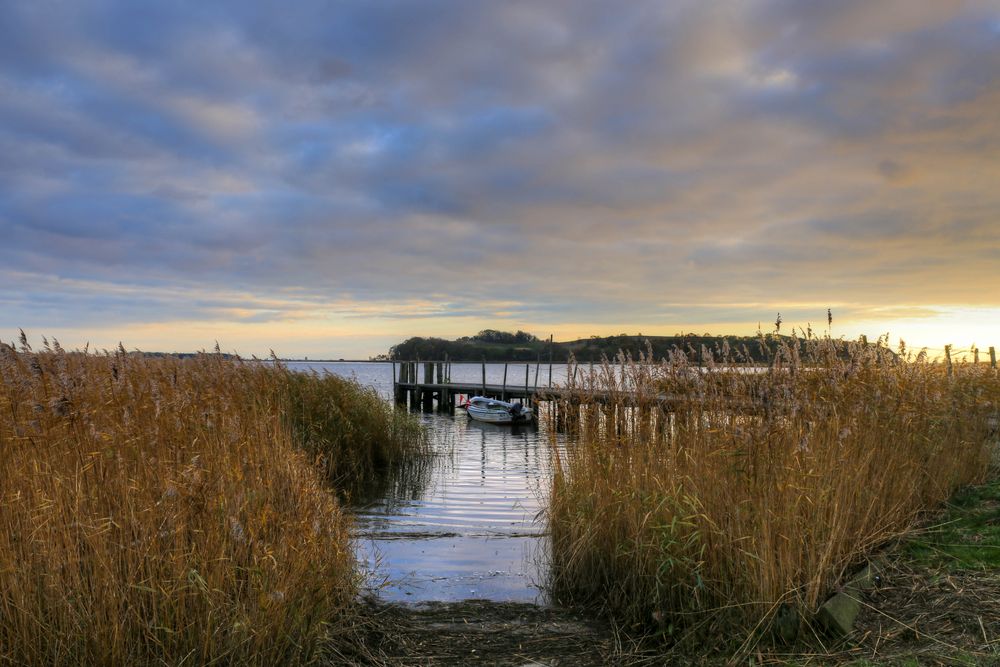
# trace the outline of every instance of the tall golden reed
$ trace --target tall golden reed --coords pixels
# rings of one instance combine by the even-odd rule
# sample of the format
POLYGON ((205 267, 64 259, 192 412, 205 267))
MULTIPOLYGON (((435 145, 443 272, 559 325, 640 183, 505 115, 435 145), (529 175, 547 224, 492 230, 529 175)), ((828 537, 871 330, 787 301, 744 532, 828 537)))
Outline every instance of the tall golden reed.
MULTIPOLYGON (((349 521, 314 466, 315 447, 305 454, 290 427, 289 384, 300 398, 361 390, 293 376, 279 365, 234 360, 212 353, 190 359, 152 358, 119 350, 99 355, 64 351, 57 344, 33 353, 22 336, 21 349, 0 344, 0 664, 92 665, 157 664, 305 664, 350 647, 344 636, 356 618, 353 602, 359 579, 349 543, 349 521)), ((363 399, 341 397, 340 405, 363 399)))
POLYGON ((580 394, 607 398, 603 406, 579 408, 567 401, 558 407, 560 421, 578 435, 578 443, 568 446, 550 493, 552 583, 563 598, 601 606, 624 623, 670 636, 704 636, 706 630, 722 630, 735 645, 755 641, 778 608, 793 609, 808 620, 839 580, 869 552, 910 526, 919 513, 942 502, 958 487, 981 480, 988 464, 988 442, 1000 401, 1000 380, 986 364, 958 363, 949 374, 944 364, 929 362, 924 355, 902 358, 883 346, 811 338, 782 342, 770 367, 762 369, 731 349, 677 352, 660 364, 620 359, 570 381, 580 394))

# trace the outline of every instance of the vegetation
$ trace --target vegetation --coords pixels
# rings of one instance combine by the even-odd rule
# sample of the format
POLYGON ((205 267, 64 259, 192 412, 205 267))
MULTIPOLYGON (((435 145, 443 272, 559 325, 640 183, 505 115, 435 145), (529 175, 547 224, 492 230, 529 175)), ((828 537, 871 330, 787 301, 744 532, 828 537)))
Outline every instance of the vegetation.
POLYGON ((950 570, 963 569, 987 569, 1000 570, 1000 479, 992 479, 988 483, 962 490, 949 501, 946 513, 924 530, 909 538, 906 544, 907 553, 917 562, 933 567, 942 567, 950 570))
MULTIPOLYGON (((620 353, 636 358, 646 353, 658 360, 681 350, 694 364, 703 359, 703 349, 718 362, 722 361, 721 349, 727 345, 733 358, 760 363, 772 359, 780 344, 795 345, 795 339, 783 336, 758 337, 679 334, 672 336, 650 336, 621 334, 603 337, 593 336, 588 338, 550 344, 522 331, 513 333, 485 330, 474 336, 459 338, 453 341, 437 338, 413 337, 391 348, 388 357, 393 360, 449 360, 461 362, 532 361, 549 359, 550 352, 555 363, 566 363, 572 359, 583 362, 599 362, 603 359, 613 358, 620 353)), ((837 341, 841 354, 845 348, 837 341)))
POLYGON ((210 353, 187 359, 130 354, 121 349, 108 353, 65 352, 56 344, 36 354, 23 337, 20 351, 0 343, 0 664, 304 664, 352 649, 351 628, 358 618, 354 599, 359 581, 349 543, 349 521, 312 461, 318 456, 329 479, 339 481, 384 466, 421 441, 413 427, 373 405, 372 396, 351 382, 294 374, 278 364, 239 361, 210 353))
POLYGON ((839 346, 829 339, 779 342, 768 369, 749 368, 722 348, 722 363, 706 354, 704 371, 693 369, 688 355, 677 351, 658 365, 620 357, 621 366, 607 364, 572 381, 580 392, 608 391, 607 405, 576 410, 568 401, 557 407, 561 425, 578 433, 578 442, 569 448, 552 485, 549 512, 553 587, 566 600, 599 606, 630 627, 654 631, 669 640, 691 639, 716 630, 747 648, 767 631, 776 615, 808 620, 835 586, 869 551, 908 528, 920 511, 941 503, 960 487, 982 480, 988 463, 988 441, 1000 403, 1000 380, 986 364, 959 363, 950 368, 920 356, 892 354, 882 343, 839 346), (657 398, 671 396, 673 414, 664 412, 657 398))
POLYGON ((406 474, 401 468, 419 466, 428 450, 426 436, 418 421, 406 412, 396 411, 370 387, 362 387, 352 380, 328 374, 323 375, 290 372, 279 366, 272 371, 285 424, 291 433, 294 442, 311 456, 319 466, 332 486, 345 497, 353 496, 394 481, 401 473, 406 474))

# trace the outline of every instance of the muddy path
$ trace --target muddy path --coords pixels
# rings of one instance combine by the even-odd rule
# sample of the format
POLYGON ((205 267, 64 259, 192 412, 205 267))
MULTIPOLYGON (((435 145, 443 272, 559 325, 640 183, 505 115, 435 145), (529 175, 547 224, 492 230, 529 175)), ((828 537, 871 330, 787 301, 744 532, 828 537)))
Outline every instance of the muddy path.
POLYGON ((623 663, 621 651, 611 627, 605 623, 566 610, 523 603, 502 603, 477 600, 450 603, 434 602, 417 605, 372 605, 378 629, 377 662, 387 665, 535 665, 584 667, 623 663))

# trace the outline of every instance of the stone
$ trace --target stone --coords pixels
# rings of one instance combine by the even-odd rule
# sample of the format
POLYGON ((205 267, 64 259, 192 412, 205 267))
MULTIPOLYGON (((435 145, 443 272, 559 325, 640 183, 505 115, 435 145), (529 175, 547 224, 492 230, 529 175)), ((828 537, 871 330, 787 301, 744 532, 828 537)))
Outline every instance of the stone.
POLYGON ((856 598, 857 592, 849 591, 835 594, 821 606, 817 616, 818 621, 830 634, 840 637, 845 636, 851 632, 855 621, 860 611, 860 603, 856 598))

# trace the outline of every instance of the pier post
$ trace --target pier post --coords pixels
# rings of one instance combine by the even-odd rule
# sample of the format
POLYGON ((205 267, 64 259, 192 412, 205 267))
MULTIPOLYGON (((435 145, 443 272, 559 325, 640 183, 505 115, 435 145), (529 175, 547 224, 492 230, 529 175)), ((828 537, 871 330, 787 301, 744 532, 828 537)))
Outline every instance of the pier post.
POLYGON ((549 358, 548 381, 548 386, 551 387, 552 385, 552 379, 553 357, 553 336, 554 335, 550 334, 549 345, 549 358))
POLYGON ((502 388, 501 400, 506 400, 506 389, 507 381, 508 363, 505 362, 504 367, 503 383, 502 388))
POLYGON ((530 362, 525 367, 525 383, 524 387, 525 393, 525 403, 530 406, 531 404, 529 392, 529 376, 530 362))
POLYGON ((485 357, 483 357, 482 364, 482 395, 485 396, 486 392, 486 362, 485 357))

